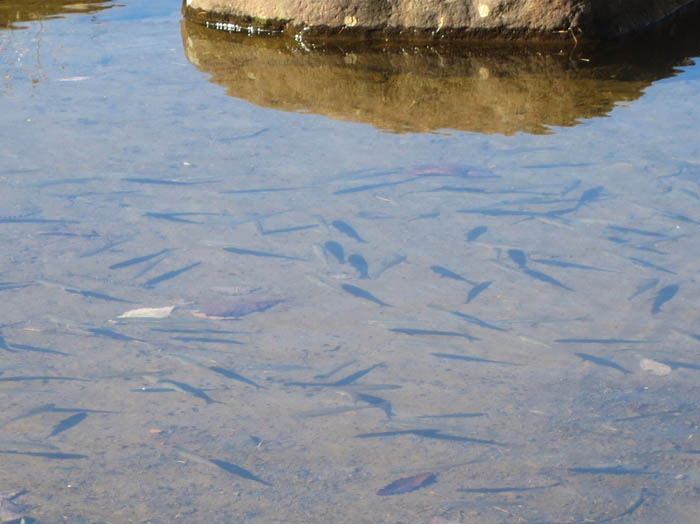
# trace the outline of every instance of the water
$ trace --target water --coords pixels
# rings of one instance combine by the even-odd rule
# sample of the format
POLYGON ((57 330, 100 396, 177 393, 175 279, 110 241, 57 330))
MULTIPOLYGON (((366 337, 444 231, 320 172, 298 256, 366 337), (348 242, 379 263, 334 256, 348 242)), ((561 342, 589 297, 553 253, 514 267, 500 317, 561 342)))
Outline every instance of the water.
POLYGON ((184 24, 176 4, 128 1, 118 6, 102 2, 12 12, 0 33, 3 120, 0 210, 2 329, 0 451, 0 493, 27 490, 13 500, 38 522, 407 522, 695 522, 698 511, 698 325, 697 314, 700 79, 697 38, 676 36, 674 49, 640 49, 639 58, 593 49, 520 49, 516 56, 471 49, 339 51, 328 46, 309 54, 287 42, 254 40, 184 24), (386 497, 376 493, 394 481, 429 473, 437 480, 416 491, 386 497), (117 318, 132 309, 175 307, 167 318, 117 318), (92 410, 74 427, 57 426, 82 410, 92 410), (246 316, 217 320, 229 307, 246 316), (330 251, 328 241, 342 246, 342 259, 330 251))

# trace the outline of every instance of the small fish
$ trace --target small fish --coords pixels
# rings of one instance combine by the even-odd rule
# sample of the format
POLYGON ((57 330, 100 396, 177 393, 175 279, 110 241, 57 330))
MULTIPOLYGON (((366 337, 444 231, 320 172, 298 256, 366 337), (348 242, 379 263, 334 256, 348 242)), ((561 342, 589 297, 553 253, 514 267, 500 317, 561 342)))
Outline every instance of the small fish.
POLYGON ((487 289, 492 283, 492 281, 487 281, 480 283, 473 287, 470 291, 467 296, 466 303, 467 304, 474 300, 477 296, 487 289))
POLYGON ((700 370, 700 364, 687 363, 683 362, 675 361, 660 360, 661 363, 667 365, 673 369, 680 369, 678 368, 687 369, 700 370))
POLYGON ((391 328, 390 331, 397 333, 409 335, 413 335, 446 336, 463 337, 471 341, 476 341, 480 339, 467 333, 454 332, 450 331, 433 330, 429 330, 408 328, 391 328))
POLYGON ((328 241, 324 243, 324 250, 328 253, 332 254, 337 260, 341 264, 345 263, 344 255, 344 251, 342 245, 337 242, 333 241, 328 241))
POLYGON ((668 236, 666 234, 651 231, 625 227, 617 226, 607 226, 607 228, 618 232, 625 233, 629 233, 636 234, 644 236, 659 237, 664 238, 668 236))
POLYGON ((107 242, 104 246, 87 251, 79 255, 79 258, 85 258, 93 256, 112 249, 120 245, 129 241, 132 237, 124 238, 117 240, 107 242))
POLYGON ((652 306, 651 314, 656 314, 660 312, 662 307, 665 303, 669 301, 675 296, 679 289, 679 285, 673 284, 660 289, 654 300, 652 306))
POLYGON ((387 418, 391 419, 394 415, 392 408, 392 404, 388 401, 382 398, 364 393, 358 392, 353 395, 354 401, 360 401, 365 402, 371 406, 381 409, 385 412, 387 418))
POLYGON ((438 265, 434 265, 430 267, 432 271, 441 277, 448 278, 473 284, 473 283, 466 280, 466 279, 446 268, 438 265))
POLYGON ((60 408, 52 403, 44 404, 28 410, 27 411, 8 420, 2 425, 5 425, 15 421, 25 419, 39 414, 48 412, 67 413, 115 413, 114 411, 102 410, 97 410, 81 408, 60 408))
POLYGON ((171 388, 158 388, 140 387, 142 388, 132 389, 129 391, 133 392, 152 393, 156 393, 173 392, 178 390, 171 388))
POLYGON ((453 413, 449 414, 427 415, 422 415, 417 418, 470 418, 481 417, 487 415, 484 413, 480 413, 453 413))
POLYGON ((272 484, 263 480, 249 471, 235 464, 215 458, 210 458, 209 461, 219 468, 227 472, 241 477, 250 480, 260 483, 266 486, 272 486, 272 484))
POLYGON ((87 298, 93 298, 106 301, 128 303, 132 303, 132 301, 127 300, 118 298, 105 294, 96 292, 81 290, 67 288, 64 290, 68 293, 80 295, 87 298))
POLYGON ((228 247, 223 250, 232 253, 242 255, 247 255, 268 258, 276 258, 280 259, 302 261, 306 260, 306 259, 294 256, 280 254, 276 253, 254 250, 232 247, 228 247))
POLYGON ((347 362, 346 362, 337 366, 331 370, 327 373, 322 374, 318 374, 313 377, 315 379, 321 380, 330 378, 333 375, 345 368, 355 363, 357 360, 352 360, 347 362))
POLYGON ((171 339, 186 342, 191 342, 214 343, 220 343, 240 345, 245 343, 236 340, 230 339, 221 339, 205 337, 176 336, 171 339))
POLYGON ((333 192, 334 195, 348 194, 370 190, 375 189, 382 187, 386 187, 393 186, 405 183, 415 179, 412 178, 410 179, 392 182, 385 182, 381 183, 369 184, 338 190, 333 192))
POLYGON ((201 184, 207 182, 188 182, 172 180, 162 179, 147 178, 127 177, 120 180, 135 183, 157 185, 186 186, 201 184))
POLYGON ((43 353, 48 354, 53 354, 67 356, 70 354, 63 352, 47 348, 38 347, 29 345, 19 344, 12 344, 12 350, 19 350, 26 351, 43 353))
POLYGON ((378 490, 376 495, 383 496, 389 496, 407 493, 420 489, 435 483, 437 478, 435 474, 431 473, 425 473, 414 476, 399 479, 378 490))
POLYGON ((599 186, 586 190, 582 193, 576 206, 576 209, 580 208, 581 206, 586 205, 599 199, 601 195, 604 190, 604 186, 599 186))
POLYGON ((368 265, 365 259, 361 255, 357 254, 353 254, 348 257, 348 261, 357 271, 361 279, 365 279, 369 278, 368 273, 368 265))
POLYGON ((359 287, 348 284, 341 285, 342 289, 356 297, 364 299, 375 303, 381 306, 387 307, 391 307, 390 305, 382 301, 367 291, 359 287))
POLYGON ((12 500, 24 492, 18 492, 0 494, 0 523, 6 523, 23 520, 22 517, 22 509, 12 500))
POLYGON ((330 224, 334 227, 340 232, 361 243, 368 243, 364 239, 359 236, 355 229, 345 222, 340 220, 335 220, 330 224))
POLYGON ((656 475, 656 473, 647 471, 642 469, 629 469, 622 466, 616 466, 612 467, 596 467, 592 468, 588 467, 580 467, 568 468, 568 471, 572 473, 583 474, 612 475, 656 475))
POLYGON ((511 259, 518 267, 522 269, 526 267, 526 257, 523 251, 518 249, 510 249, 506 252, 511 259))
POLYGON ((200 224, 201 222, 190 220, 191 219, 181 218, 184 216, 196 215, 199 213, 165 213, 147 212, 142 216, 146 217, 159 219, 173 222, 193 224, 200 224))
POLYGON ((450 435, 442 434, 439 429, 411 429, 407 430, 401 430, 378 432, 355 435, 355 438, 379 438, 410 435, 427 438, 442 440, 465 442, 502 446, 504 444, 491 440, 479 439, 455 435, 450 435))
POLYGON ((157 381, 160 383, 169 384, 180 390, 189 394, 195 397, 204 400, 208 404, 215 403, 219 403, 210 397, 202 390, 189 385, 185 383, 168 379, 161 379, 157 381))
POLYGON ((0 377, 0 382, 12 382, 35 381, 64 380, 65 381, 80 381, 89 382, 89 380, 80 378, 57 376, 14 376, 12 377, 0 377))
POLYGON ((569 287, 557 280, 543 273, 527 268, 523 268, 523 272, 529 276, 536 279, 550 284, 568 291, 575 291, 569 287))
POLYGON ((115 331, 104 328, 88 328, 87 331, 95 335, 116 340, 129 341, 139 341, 141 340, 125 335, 124 335, 115 331))
POLYGON ((196 317, 219 319, 238 318, 254 313, 263 312, 285 301, 285 299, 247 299, 239 301, 210 304, 193 313, 196 317))
POLYGON ((109 266, 110 270, 118 269, 142 263, 150 260, 166 253, 170 251, 170 249, 164 249, 158 252, 142 256, 129 259, 109 266))
POLYGON ((282 234, 287 233, 300 231, 314 228, 318 227, 318 224, 310 224, 308 225, 296 226, 284 228, 267 230, 262 230, 262 235, 282 234))
POLYGON ((644 340, 624 339, 606 338, 608 339, 582 338, 563 338, 561 339, 556 339, 555 342, 562 343, 587 344, 625 344, 644 343, 649 342, 644 340))
POLYGON ((533 262, 545 265, 557 267, 577 269, 596 271, 603 272, 612 272, 612 270, 581 264, 557 260, 555 259, 532 259, 533 262))
POLYGON ((42 458, 58 460, 65 460, 82 459, 89 457, 86 455, 69 453, 55 452, 31 452, 27 451, 5 450, 0 450, 0 453, 7 454, 21 455, 42 458))
POLYGON ((629 259, 640 266, 671 274, 676 275, 677 273, 663 267, 638 258, 633 257, 629 257, 629 259))
POLYGON ((248 384, 257 388, 258 389, 265 389, 264 387, 249 379, 238 374, 231 370, 226 369, 218 366, 209 366, 209 369, 214 372, 222 375, 228 378, 232 379, 248 384))
POLYGON ((453 310, 443 310, 453 315, 463 319, 469 322, 484 328, 489 329, 500 331, 504 332, 509 330, 485 322, 478 318, 474 316, 463 313, 453 310))
POLYGON ((504 493, 517 492, 521 492, 552 488, 561 485, 561 482, 551 484, 542 486, 522 487, 513 487, 491 488, 458 488, 457 491, 465 493, 482 494, 504 493))
POLYGON ((61 421, 54 427, 49 435, 49 437, 55 436, 75 426, 84 420, 88 415, 84 412, 80 412, 66 418, 61 421))
POLYGON ((653 279, 648 279, 643 282, 636 288, 635 292, 628 297, 628 300, 632 300, 639 295, 655 287, 660 281, 660 279, 657 278, 653 279))
POLYGON ((158 284, 164 281, 172 279, 187 271, 188 271, 200 265, 202 262, 197 262, 179 269, 167 272, 159 276, 153 278, 144 283, 143 288, 153 288, 158 284))
POLYGON ((345 386, 353 383, 370 372, 377 368, 386 367, 386 364, 382 362, 369 367, 351 374, 335 382, 331 383, 331 385, 336 386, 345 386))
POLYGON ((488 363, 514 366, 518 366, 519 364, 509 362, 486 359, 464 355, 455 354, 439 353, 430 353, 434 356, 441 358, 451 359, 456 360, 460 360, 472 362, 488 363))
POLYGON ((607 359, 584 353, 577 352, 575 355, 585 361, 587 361, 603 366, 612 368, 617 370, 625 374, 630 374, 631 372, 612 361, 607 359))
POLYGON ((466 237, 467 242, 471 242, 475 240, 479 237, 484 234, 488 231, 488 226, 478 226, 474 228, 467 232, 466 237))

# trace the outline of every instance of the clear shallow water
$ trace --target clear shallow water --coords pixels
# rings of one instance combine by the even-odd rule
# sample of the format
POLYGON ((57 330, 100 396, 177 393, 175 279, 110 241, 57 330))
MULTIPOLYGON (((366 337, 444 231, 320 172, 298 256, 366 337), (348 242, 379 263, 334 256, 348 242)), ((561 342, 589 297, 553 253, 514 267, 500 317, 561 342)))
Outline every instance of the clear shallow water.
MULTIPOLYGON (((2 338, 0 367, 2 492, 27 490, 14 500, 37 522, 429 522, 437 516, 454 522, 693 522, 698 511, 698 321, 699 69, 673 52, 659 72, 635 73, 631 86, 608 86, 609 97, 550 100, 563 118, 537 111, 497 104, 459 113, 500 115, 501 124, 522 115, 522 125, 483 127, 487 119, 426 134, 435 124, 403 115, 397 120, 372 120, 368 103, 349 116, 348 105, 312 105, 296 84, 309 66, 282 54, 289 89, 272 86, 265 97, 233 98, 211 49, 255 79, 264 73, 265 45, 246 60, 231 37, 183 24, 177 7, 163 2, 126 2, 125 6, 21 24, 27 28, 0 31, 3 127, 0 208, 2 338), (202 319, 192 314, 213 303, 284 301, 236 320, 202 319), (384 497, 376 492, 393 481, 430 472, 437 482, 417 491, 384 497), (47 410, 15 419, 49 403, 60 409, 95 410, 77 425, 50 437, 55 426, 76 412, 47 410), (176 306, 169 319, 117 319, 128 309, 176 306), (365 258, 368 279, 346 260, 352 254, 365 258), (334 220, 349 224, 365 242, 357 241, 333 225, 334 220), (642 368, 643 358, 667 364, 655 373, 642 368), (212 367, 233 371, 261 388, 216 372, 212 367), (297 107, 318 113, 283 112, 296 92, 297 107), (182 383, 203 391, 214 403, 184 391, 182 383), (327 241, 342 245, 344 263, 339 263, 327 241), (50 458, 36 453, 81 454, 88 458, 50 458), (82 381, 16 379, 41 376, 78 378, 82 381), (216 460, 241 466, 260 481, 248 477, 216 460), (294 383, 319 381, 340 385, 304 387, 294 383), (118 264, 168 250, 130 266, 118 264), (492 282, 468 303, 469 292, 492 282), (358 287, 387 306, 362 298, 358 287), (400 430, 414 433, 357 437, 400 430), (341 379, 372 368, 357 380, 341 379)), ((517 81, 497 93, 547 95, 517 81)), ((338 74, 337 59, 312 58, 311 67, 338 74)), ((558 65, 550 82, 564 86, 574 72, 558 65)), ((384 88, 389 102, 402 107, 406 91, 384 88)), ((427 63, 406 59, 414 77, 426 74, 427 63)), ((487 62, 486 71, 523 71, 487 62)), ((532 65, 539 86, 548 76, 532 65)), ((583 94, 605 90, 592 82, 583 94)))

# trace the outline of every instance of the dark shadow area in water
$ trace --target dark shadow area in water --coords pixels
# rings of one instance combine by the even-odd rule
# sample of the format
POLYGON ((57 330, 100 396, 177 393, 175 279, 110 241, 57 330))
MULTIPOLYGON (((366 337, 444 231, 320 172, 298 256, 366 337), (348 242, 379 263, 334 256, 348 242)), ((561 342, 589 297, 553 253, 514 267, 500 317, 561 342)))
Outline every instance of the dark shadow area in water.
POLYGON ((72 0, 4 0, 0 5, 0 29, 24 29, 28 27, 20 24, 24 22, 31 22, 49 19, 61 18, 66 15, 75 14, 87 14, 115 7, 110 0, 84 0, 79 3, 72 0))
POLYGON ((520 44, 449 43, 406 48, 392 45, 320 42, 313 44, 275 36, 250 37, 242 34, 219 31, 187 22, 182 22, 182 40, 188 60, 201 71, 211 75, 211 81, 226 88, 228 95, 265 107, 286 111, 303 111, 325 115, 335 119, 362 122, 390 132, 427 132, 448 129, 510 135, 520 132, 543 134, 552 126, 574 126, 582 120, 608 115, 617 103, 635 101, 654 81, 674 75, 678 66, 692 64, 690 57, 700 55, 700 34, 696 30, 700 17, 697 9, 680 20, 639 36, 614 43, 575 45, 571 42, 552 45, 520 44))

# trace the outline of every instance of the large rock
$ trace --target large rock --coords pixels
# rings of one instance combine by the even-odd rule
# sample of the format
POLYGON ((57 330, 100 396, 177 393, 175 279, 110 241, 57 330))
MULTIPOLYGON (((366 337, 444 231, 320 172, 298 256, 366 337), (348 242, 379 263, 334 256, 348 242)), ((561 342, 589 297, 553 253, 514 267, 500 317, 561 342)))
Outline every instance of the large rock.
POLYGON ((281 31, 307 37, 328 36, 407 40, 477 37, 534 37, 549 39, 571 35, 576 38, 603 38, 619 36, 646 28, 693 4, 697 4, 699 0, 185 0, 185 13, 190 20, 230 29, 257 32, 261 29, 276 32, 281 31))

